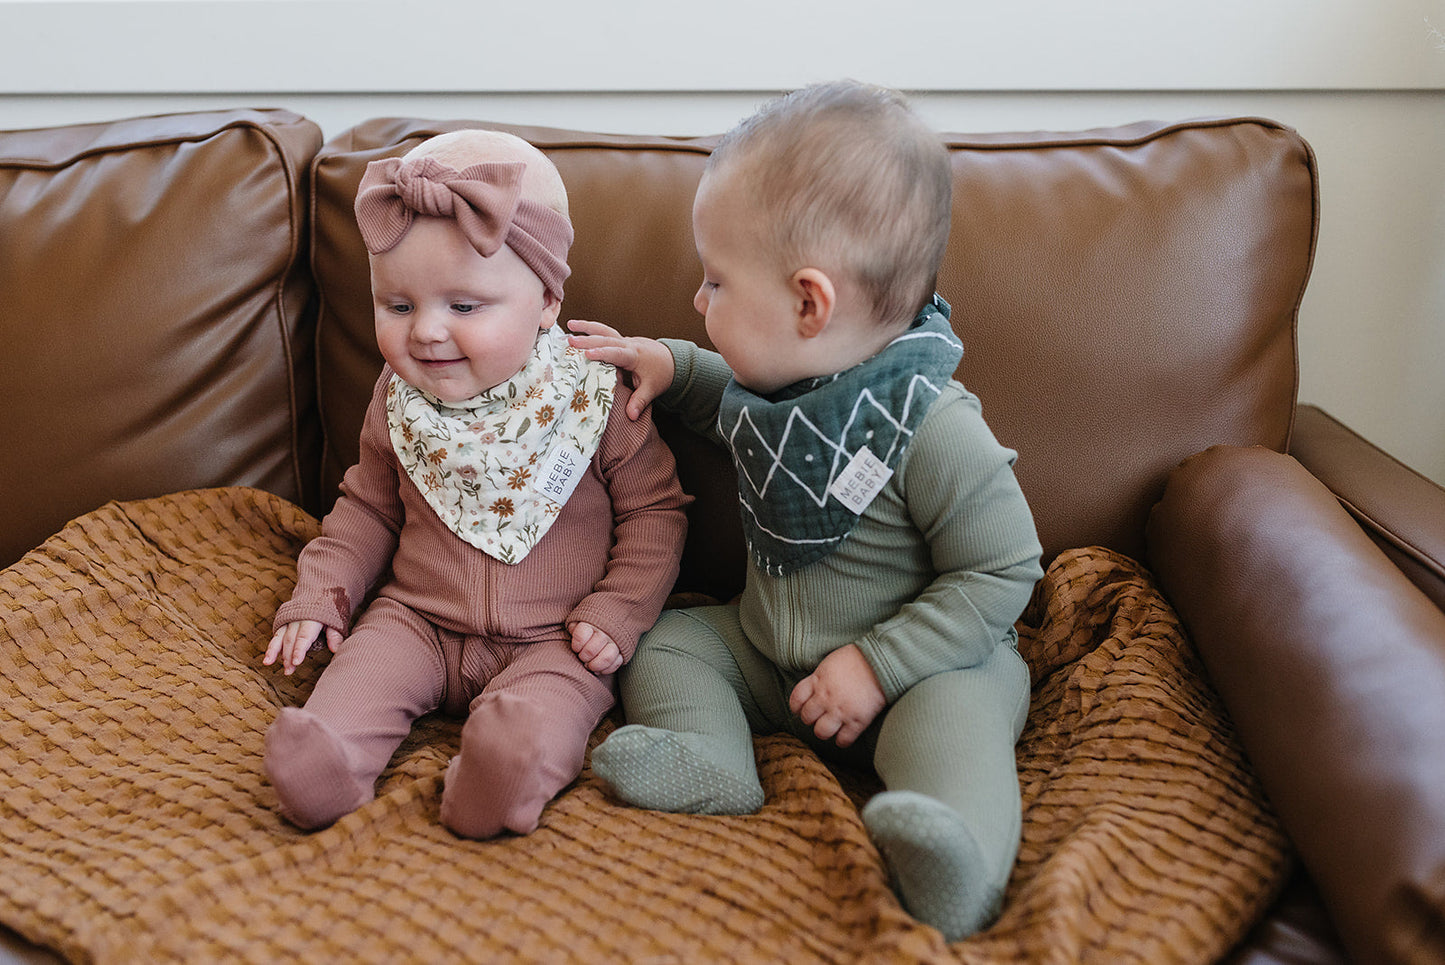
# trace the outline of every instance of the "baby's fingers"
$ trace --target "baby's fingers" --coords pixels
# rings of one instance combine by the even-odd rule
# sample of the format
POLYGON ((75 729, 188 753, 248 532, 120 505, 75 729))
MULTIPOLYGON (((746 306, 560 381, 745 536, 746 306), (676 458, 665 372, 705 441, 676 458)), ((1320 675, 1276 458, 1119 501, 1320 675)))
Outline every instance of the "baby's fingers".
POLYGON ((619 648, 608 638, 595 657, 585 662, 588 669, 594 673, 601 675, 613 673, 620 669, 623 661, 619 648))
POLYGON ((624 341, 617 341, 571 336, 568 343, 575 347, 583 349, 586 357, 592 360, 608 363, 623 371, 634 372, 638 362, 638 353, 633 345, 624 341))
POLYGON ((269 666, 274 663, 283 650, 283 644, 284 628, 275 632, 269 642, 263 657, 263 665, 269 666))
MULTIPOLYGON (((815 678, 811 675, 798 682, 789 696, 789 709, 793 714, 801 716, 803 709, 813 695, 815 687, 815 678)), ((809 724, 813 721, 804 721, 809 724)))
POLYGON ((579 333, 584 336, 597 336, 618 339, 622 337, 619 331, 601 322, 579 319, 575 319, 567 322, 568 331, 574 333, 579 333))
POLYGON ((859 722, 851 719, 843 721, 834 738, 836 745, 840 748, 847 748, 853 744, 866 728, 859 722))

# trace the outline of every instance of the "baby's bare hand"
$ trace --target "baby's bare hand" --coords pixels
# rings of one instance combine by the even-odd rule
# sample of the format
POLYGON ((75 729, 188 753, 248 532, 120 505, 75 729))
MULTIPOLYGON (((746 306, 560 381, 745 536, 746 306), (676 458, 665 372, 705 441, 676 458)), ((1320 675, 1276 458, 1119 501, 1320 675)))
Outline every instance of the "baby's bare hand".
POLYGON ((324 631, 328 649, 334 653, 344 638, 340 632, 313 620, 302 620, 285 624, 277 629, 269 643, 263 659, 263 665, 272 665, 280 656, 286 676, 290 675, 299 667, 324 631))
POLYGON ((600 322, 573 319, 567 323, 570 345, 583 349, 588 358, 612 364, 629 375, 629 382, 633 390, 627 406, 628 417, 636 421, 650 403, 670 387, 674 372, 674 365, 671 352, 655 339, 622 336, 618 331, 600 322))
POLYGON ((615 673, 624 663, 620 650, 617 645, 607 633, 585 622, 578 622, 571 627, 572 636, 571 645, 574 652, 587 668, 594 673, 600 675, 615 673))
POLYGON ((789 707, 821 740, 832 740, 841 748, 850 747, 886 706, 886 697, 863 653, 855 644, 849 644, 828 654, 813 673, 799 682, 790 696, 789 707))

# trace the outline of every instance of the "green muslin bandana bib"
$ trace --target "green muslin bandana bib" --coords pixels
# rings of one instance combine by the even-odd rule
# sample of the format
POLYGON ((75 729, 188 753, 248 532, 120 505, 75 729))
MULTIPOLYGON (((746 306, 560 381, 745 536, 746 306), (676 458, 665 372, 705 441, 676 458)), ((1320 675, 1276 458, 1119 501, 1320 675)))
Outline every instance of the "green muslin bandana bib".
POLYGON ((447 527, 466 542, 508 565, 522 560, 549 529, 598 449, 611 407, 617 378, 614 367, 587 359, 581 350, 568 346, 566 335, 555 328, 540 332, 529 360, 513 378, 456 405, 449 405, 394 376, 386 389, 390 439, 404 471, 447 527))
POLYGON ((744 532, 756 564, 772 575, 783 576, 832 553, 848 535, 867 506, 891 477, 919 424, 956 369, 964 350, 948 321, 950 307, 936 294, 906 331, 866 361, 837 374, 804 380, 764 398, 729 380, 719 410, 719 431, 730 447, 737 471, 744 532))

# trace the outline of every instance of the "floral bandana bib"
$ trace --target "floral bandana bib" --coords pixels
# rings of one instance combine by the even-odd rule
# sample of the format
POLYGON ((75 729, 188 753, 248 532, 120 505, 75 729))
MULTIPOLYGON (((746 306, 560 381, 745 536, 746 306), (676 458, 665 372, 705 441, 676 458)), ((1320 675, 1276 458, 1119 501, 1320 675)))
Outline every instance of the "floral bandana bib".
POLYGON ((871 358, 843 372, 804 380, 764 398, 729 380, 721 400, 718 427, 731 450, 737 473, 744 534, 757 566, 774 576, 784 576, 835 551, 846 539, 863 512, 891 478, 920 423, 958 365, 964 350, 948 321, 949 305, 936 294, 904 332, 871 358))
POLYGON ((468 400, 450 406, 394 376, 387 389, 388 422, 392 444, 403 470, 444 524, 461 539, 505 564, 519 563, 548 531, 597 451, 613 400, 617 375, 612 365, 587 359, 581 351, 568 346, 566 335, 554 327, 539 333, 529 360, 514 377, 468 400))

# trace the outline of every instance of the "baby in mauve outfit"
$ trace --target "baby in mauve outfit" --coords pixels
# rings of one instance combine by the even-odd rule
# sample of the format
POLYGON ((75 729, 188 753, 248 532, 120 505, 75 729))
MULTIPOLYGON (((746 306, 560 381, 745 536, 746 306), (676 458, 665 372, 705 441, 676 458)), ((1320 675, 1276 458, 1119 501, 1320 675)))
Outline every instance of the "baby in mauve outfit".
POLYGON ((581 771, 588 737, 615 700, 614 675, 656 619, 677 575, 689 500, 677 482, 674 459, 648 419, 627 418, 628 391, 610 364, 589 360, 556 328, 573 236, 562 179, 546 156, 521 139, 497 132, 461 131, 428 139, 404 157, 371 162, 358 190, 355 212, 369 256, 377 343, 385 362, 364 419, 358 462, 344 476, 339 499, 299 558, 296 591, 279 610, 263 663, 281 661, 288 675, 323 638, 333 654, 303 708, 283 708, 266 735, 265 767, 286 818, 304 829, 325 826, 375 797, 375 783, 416 718, 436 710, 466 716, 459 751, 446 770, 440 820, 469 839, 534 831, 545 805, 581 771))

